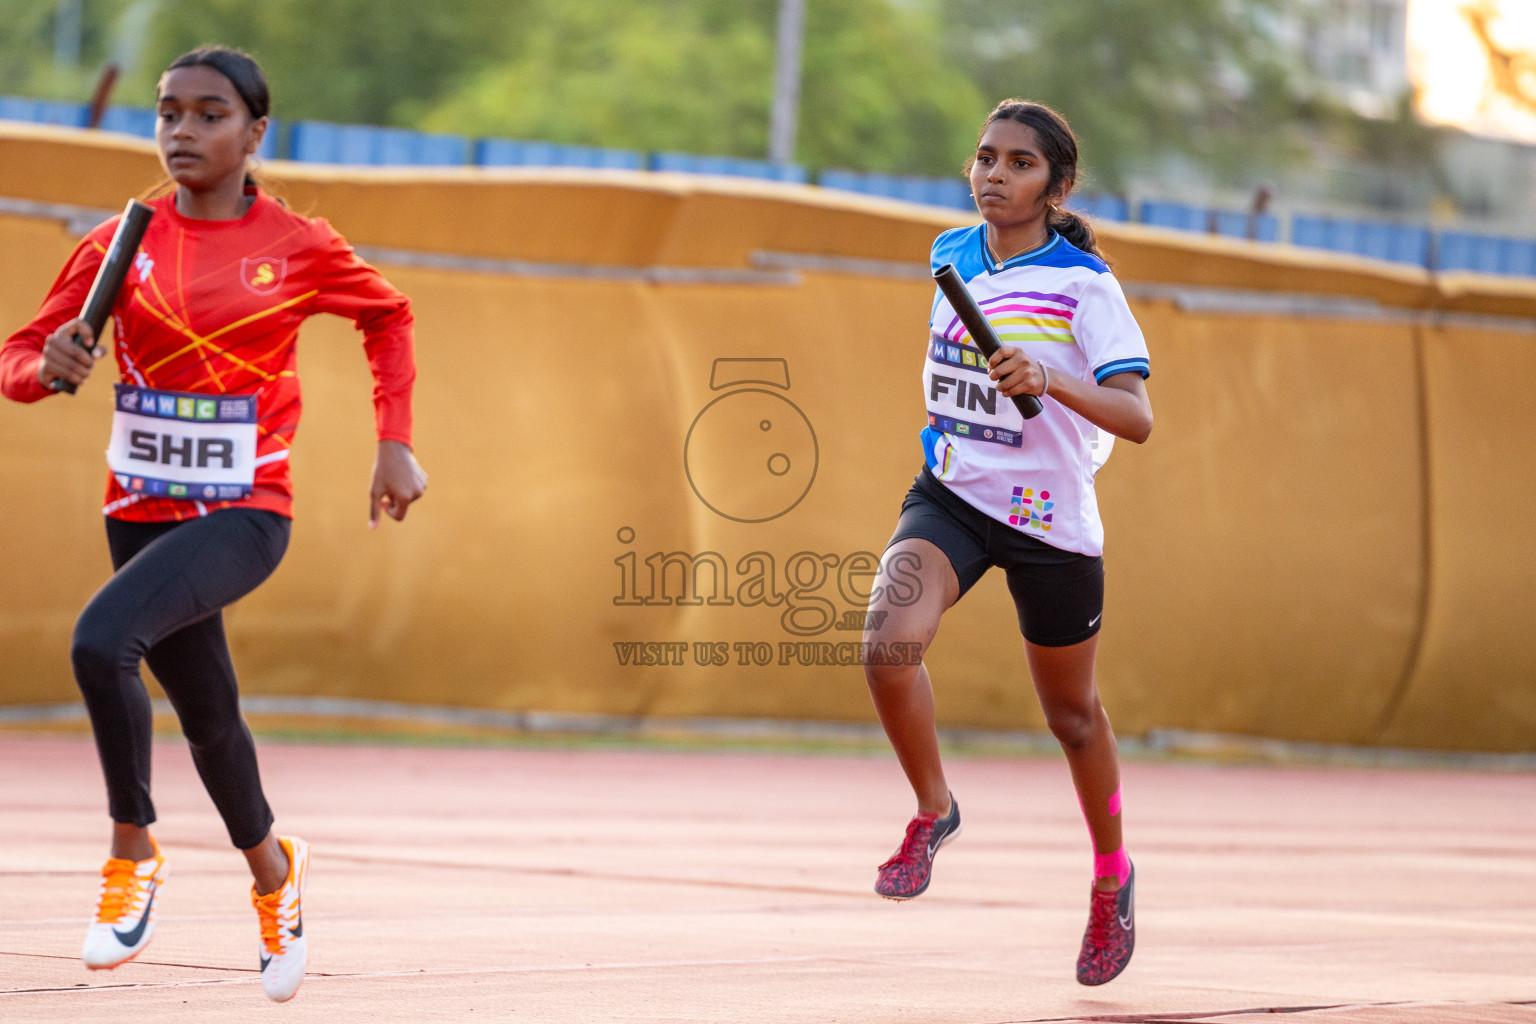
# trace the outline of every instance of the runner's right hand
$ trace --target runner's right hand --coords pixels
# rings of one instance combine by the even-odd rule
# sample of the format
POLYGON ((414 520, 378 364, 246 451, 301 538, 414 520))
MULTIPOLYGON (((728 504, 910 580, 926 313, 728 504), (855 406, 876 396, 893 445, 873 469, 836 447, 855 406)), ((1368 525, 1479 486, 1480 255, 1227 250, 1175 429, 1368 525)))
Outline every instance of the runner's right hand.
POLYGON ((62 379, 77 386, 84 382, 90 374, 95 361, 106 354, 104 347, 97 345, 91 328, 83 319, 75 318, 64 323, 45 340, 37 373, 39 381, 45 386, 51 386, 54 380, 62 379), (72 338, 78 332, 86 347, 75 343, 72 338))

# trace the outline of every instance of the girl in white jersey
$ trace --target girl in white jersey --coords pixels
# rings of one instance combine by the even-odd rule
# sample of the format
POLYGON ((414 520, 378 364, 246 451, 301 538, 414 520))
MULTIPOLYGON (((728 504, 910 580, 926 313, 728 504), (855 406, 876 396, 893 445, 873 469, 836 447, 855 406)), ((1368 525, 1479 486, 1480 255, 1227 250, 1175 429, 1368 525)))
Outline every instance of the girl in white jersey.
MULTIPOLYGON (((923 376, 929 423, 921 435, 925 459, 882 560, 881 580, 871 596, 868 641, 928 649, 943 614, 992 566, 1003 567, 1017 609, 1028 664, 1050 728, 1064 748, 1095 851, 1090 917, 1076 969, 1080 983, 1102 985, 1123 971, 1134 947, 1133 869, 1123 846, 1117 745, 1095 687, 1094 664, 1103 608, 1102 532, 1093 481, 1116 436, 1143 443, 1152 431, 1152 413, 1144 382, 1150 371, 1145 341, 1085 222, 1060 208, 1076 181, 1077 143, 1059 114, 1038 104, 1008 99, 996 107, 985 124, 970 171, 970 186, 985 223, 940 234, 932 249, 933 268, 953 263, 1004 345, 989 361, 982 357, 941 292, 935 294, 923 376), (1039 396, 1044 411, 1026 422, 1010 399, 1025 394, 1039 396), (896 586, 902 577, 920 586, 896 586)), ((891 899, 910 899, 927 889, 934 853, 960 831, 960 812, 945 780, 936 736, 933 691, 926 667, 921 662, 867 664, 866 676, 878 714, 917 797, 918 810, 897 853, 880 867, 875 891, 891 899)))

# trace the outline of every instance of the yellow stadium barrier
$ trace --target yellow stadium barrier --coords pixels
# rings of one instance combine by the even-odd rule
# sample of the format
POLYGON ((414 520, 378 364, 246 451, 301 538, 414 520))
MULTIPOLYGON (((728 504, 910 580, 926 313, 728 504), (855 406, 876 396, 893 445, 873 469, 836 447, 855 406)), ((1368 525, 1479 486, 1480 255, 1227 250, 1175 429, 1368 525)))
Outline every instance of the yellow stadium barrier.
MULTIPOLYGON (((923 267, 930 239, 960 215, 800 186, 631 172, 376 170, 271 164, 263 174, 298 209, 327 217, 412 297, 418 321, 417 447, 432 488, 404 526, 364 527, 372 451, 369 376, 351 325, 322 317, 306 327, 300 348, 306 412, 293 461, 298 501, 292 547, 275 577, 227 614, 243 687, 248 694, 350 697, 512 711, 873 721, 857 659, 862 595, 919 459, 921 352, 932 289, 923 267), (758 473, 754 424, 781 427, 790 471, 773 479, 758 473)), ((1535 289, 1530 283, 1448 276, 1329 254, 1105 223, 1100 234, 1150 341, 1157 427, 1148 446, 1121 444, 1099 481, 1109 546, 1101 689, 1122 735, 1172 727, 1313 741, 1497 751, 1536 750, 1536 649, 1523 641, 1533 610, 1536 419, 1535 289)), ((100 380, 74 398, 0 407, 1 492, 0 705, 73 700, 66 648, 75 614, 109 571, 98 514, 108 416, 100 380)), ((13 329, 31 315, 74 242, 68 208, 112 210, 157 179, 151 147, 76 131, 0 126, 0 322, 13 329)), ((944 724, 997 729, 1043 728, 1002 578, 988 578, 946 619, 930 657, 944 724)))

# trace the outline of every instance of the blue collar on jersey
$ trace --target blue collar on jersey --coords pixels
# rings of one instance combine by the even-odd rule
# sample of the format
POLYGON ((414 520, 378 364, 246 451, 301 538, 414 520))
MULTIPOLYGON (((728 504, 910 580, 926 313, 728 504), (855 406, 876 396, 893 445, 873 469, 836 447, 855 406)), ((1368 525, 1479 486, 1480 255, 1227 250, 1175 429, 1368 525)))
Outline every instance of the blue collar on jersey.
POLYGON ((989 275, 1039 261, 1056 249, 1062 243, 1062 236, 1053 229, 1045 243, 1033 250, 1012 257, 1000 265, 996 264, 987 246, 986 226, 983 222, 977 234, 982 266, 989 275))

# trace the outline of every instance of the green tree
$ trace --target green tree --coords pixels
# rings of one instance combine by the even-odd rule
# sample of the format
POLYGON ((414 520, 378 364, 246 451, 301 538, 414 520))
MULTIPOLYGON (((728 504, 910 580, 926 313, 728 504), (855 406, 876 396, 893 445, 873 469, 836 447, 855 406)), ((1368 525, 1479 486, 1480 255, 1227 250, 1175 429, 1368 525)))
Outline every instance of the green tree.
MULTIPOLYGON (((777 4, 771 0, 652 0, 648 2, 571 4, 544 0, 506 43, 511 58, 466 80, 460 89, 427 109, 420 123, 439 130, 647 150, 678 150, 761 158, 766 152, 773 74, 777 4)), ((934 13, 928 7, 885 0, 810 0, 806 30, 798 158, 808 164, 923 173, 955 173, 971 145, 984 106, 972 82, 947 62, 934 13)))
POLYGON ((409 111, 452 88, 457 79, 502 58, 503 25, 520 22, 529 4, 523 0, 313 0, 161 0, 141 73, 125 84, 121 100, 148 106, 159 71, 180 53, 210 41, 246 49, 264 66, 274 97, 274 113, 283 119, 314 119, 377 124, 403 124, 396 111, 409 111))
POLYGON ((1043 102, 1059 110, 1075 127, 1096 186, 1119 190, 1133 170, 1149 168, 1169 154, 1192 158, 1226 181, 1241 178, 1247 168, 1288 164, 1304 156, 1294 98, 1302 71, 1294 54, 1287 54, 1273 38, 1276 22, 1288 0, 942 0, 953 54, 972 68, 973 76, 989 99, 1016 96, 1043 102))
POLYGON ((84 0, 82 14, 81 60, 77 67, 56 68, 53 61, 53 44, 57 3, 53 0, 0 0, 0 87, 0 94, 80 101, 88 99, 102 65, 111 58, 123 59, 116 52, 120 47, 119 31, 124 13, 130 5, 128 0, 84 0))

